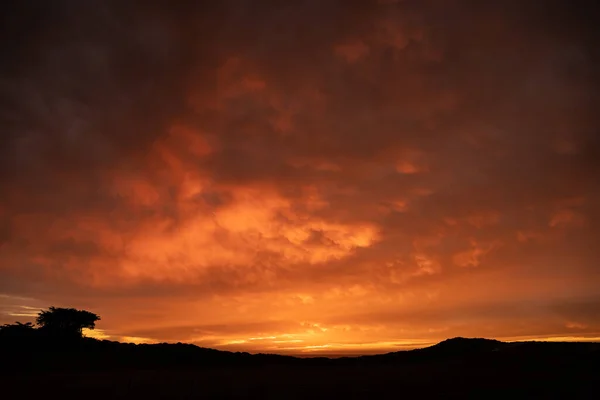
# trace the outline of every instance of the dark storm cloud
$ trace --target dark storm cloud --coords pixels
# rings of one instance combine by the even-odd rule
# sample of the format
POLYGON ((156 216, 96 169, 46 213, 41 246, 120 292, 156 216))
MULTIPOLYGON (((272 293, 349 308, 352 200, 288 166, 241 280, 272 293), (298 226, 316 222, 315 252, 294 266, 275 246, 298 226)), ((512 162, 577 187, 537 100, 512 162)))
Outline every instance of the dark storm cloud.
MULTIPOLYGON (((201 52, 208 53, 209 49, 198 34, 193 44, 200 50, 191 54, 187 29, 195 29, 181 24, 185 19, 185 10, 166 10, 150 4, 142 8, 134 3, 57 1, 52 4, 26 1, 4 5, 4 47, 7 56, 2 65, 2 91, 4 123, 2 169, 4 185, 11 181, 18 189, 12 206, 28 207, 29 212, 53 206, 61 210, 79 205, 113 207, 101 191, 93 189, 104 185, 99 174, 108 167, 118 168, 130 158, 145 154, 157 136, 163 135, 165 127, 186 111, 186 80, 191 73, 201 74, 203 69, 196 58, 201 52)), ((205 75, 207 87, 214 86, 214 77, 205 75)))

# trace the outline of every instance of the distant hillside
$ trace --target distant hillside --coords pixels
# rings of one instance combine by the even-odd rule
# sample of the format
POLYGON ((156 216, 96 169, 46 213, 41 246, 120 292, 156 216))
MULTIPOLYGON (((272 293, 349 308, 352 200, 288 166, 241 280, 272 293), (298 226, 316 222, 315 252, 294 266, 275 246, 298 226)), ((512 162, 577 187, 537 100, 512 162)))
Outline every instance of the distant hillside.
POLYGON ((600 344, 592 343, 556 343, 528 342, 510 343, 480 338, 451 338, 426 348, 388 353, 387 354, 331 359, 323 357, 311 358, 302 358, 269 354, 254 354, 215 350, 182 343, 172 344, 134 344, 84 338, 78 340, 60 341, 34 337, 26 338, 3 338, 0 342, 0 355, 3 360, 2 366, 12 369, 43 369, 47 368, 58 369, 83 368, 100 369, 107 368, 189 368, 211 366, 302 365, 343 365, 406 364, 457 361, 485 363, 527 359, 536 362, 543 360, 556 360, 596 362, 600 359, 600 344))
POLYGON ((470 338, 457 337, 453 338, 447 339, 432 346, 427 348, 431 351, 437 351, 451 353, 467 353, 498 350, 504 347, 507 343, 496 340, 481 338, 470 338))
POLYGON ((600 398, 600 345, 588 343, 505 343, 494 340, 457 338, 449 339, 427 348, 370 356, 339 358, 298 358, 286 356, 226 352, 184 344, 129 344, 84 338, 79 340, 60 341, 29 337, 25 339, 5 338, 0 341, 0 385, 4 398, 23 399, 45 397, 55 398, 118 399, 249 399, 304 399, 423 398, 466 399, 505 398, 546 399, 574 399, 591 400, 600 398))

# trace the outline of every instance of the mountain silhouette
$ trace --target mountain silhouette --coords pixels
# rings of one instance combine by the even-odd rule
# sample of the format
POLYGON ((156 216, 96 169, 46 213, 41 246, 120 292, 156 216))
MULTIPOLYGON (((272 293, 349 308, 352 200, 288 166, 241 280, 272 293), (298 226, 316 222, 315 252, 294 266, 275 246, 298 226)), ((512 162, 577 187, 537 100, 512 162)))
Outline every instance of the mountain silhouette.
POLYGON ((442 352, 453 353, 469 353, 491 351, 501 349, 506 343, 497 340, 481 338, 472 338, 457 337, 453 338, 447 339, 432 346, 427 348, 428 349, 442 352))
POLYGON ((85 393, 86 399, 220 398, 282 398, 291 399, 324 398, 396 398, 401 397, 440 398, 488 398, 491 392, 495 396, 515 398, 554 398, 587 399, 600 398, 600 343, 505 342, 479 338, 451 338, 426 348, 375 355, 331 359, 326 357, 306 358, 279 355, 221 351, 183 343, 135 344, 85 338, 61 340, 51 337, 31 335, 31 331, 23 328, 27 335, 21 338, 12 334, 0 338, 0 386, 9 398, 36 398, 35 393, 23 392, 23 388, 41 387, 48 396, 85 393))
POLYGON ((29 335, 21 337, 8 336, 0 338, 0 350, 7 360, 11 359, 10 368, 33 368, 42 369, 46 366, 65 369, 75 366, 79 369, 87 367, 94 368, 104 365, 109 365, 113 368, 121 366, 131 367, 137 365, 163 367, 179 366, 184 367, 215 365, 277 365, 281 364, 300 365, 326 365, 429 362, 439 360, 455 359, 464 361, 479 357, 499 359, 508 357, 513 358, 543 358, 547 356, 584 356, 597 357, 600 353, 600 344, 596 343, 552 342, 504 342, 491 339, 458 337, 447 339, 429 347, 366 356, 332 358, 322 357, 303 358, 272 354, 223 351, 184 343, 135 344, 82 337, 78 339, 58 340, 53 337, 35 336, 29 335))

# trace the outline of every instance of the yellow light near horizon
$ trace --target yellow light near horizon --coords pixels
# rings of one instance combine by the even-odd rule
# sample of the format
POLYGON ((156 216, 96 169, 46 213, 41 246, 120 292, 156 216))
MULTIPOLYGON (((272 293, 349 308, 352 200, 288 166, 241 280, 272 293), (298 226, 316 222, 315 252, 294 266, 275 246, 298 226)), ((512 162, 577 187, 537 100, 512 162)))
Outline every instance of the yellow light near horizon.
POLYGON ((600 336, 589 337, 573 336, 555 336, 551 337, 532 337, 524 339, 523 338, 515 339, 505 339, 505 341, 516 342, 528 342, 532 341, 541 342, 587 342, 596 343, 594 342, 600 343, 600 336))
POLYGON ((110 335, 107 334, 104 330, 100 329, 91 329, 85 328, 81 330, 83 331, 82 332, 85 337, 101 340, 112 340, 110 335))

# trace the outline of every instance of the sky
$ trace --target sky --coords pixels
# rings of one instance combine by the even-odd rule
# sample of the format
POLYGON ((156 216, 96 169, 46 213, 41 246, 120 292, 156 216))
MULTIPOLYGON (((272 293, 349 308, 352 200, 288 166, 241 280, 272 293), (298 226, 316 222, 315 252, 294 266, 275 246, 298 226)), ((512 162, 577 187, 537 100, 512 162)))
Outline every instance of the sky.
POLYGON ((28 0, 1 4, 0 122, 0 323, 32 320, 39 310, 51 306, 85 308, 102 316, 91 336, 131 342, 186 342, 224 350, 306 355, 378 353, 425 346, 452 336, 483 337, 505 340, 600 340, 600 168, 598 35, 593 1, 347 0, 226 0, 215 2, 28 0))

